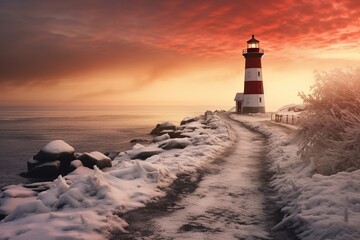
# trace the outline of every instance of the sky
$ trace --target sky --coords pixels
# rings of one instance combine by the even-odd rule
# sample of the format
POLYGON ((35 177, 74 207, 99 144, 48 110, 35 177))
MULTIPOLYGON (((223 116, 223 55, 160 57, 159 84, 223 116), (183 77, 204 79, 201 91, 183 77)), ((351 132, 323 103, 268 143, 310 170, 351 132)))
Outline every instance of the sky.
POLYGON ((234 105, 235 92, 243 92, 244 68, 244 58, 241 53, 253 33, 266 53, 262 59, 262 65, 266 107, 269 112, 287 104, 301 102, 297 92, 308 92, 314 80, 314 71, 323 71, 360 65, 360 1, 354 0, 333 1, 329 0, 266 0, 262 1, 232 0, 168 0, 107 0, 103 1, 87 0, 66 1, 56 0, 0 0, 0 105, 5 106, 70 106, 199 105, 229 108, 234 105))

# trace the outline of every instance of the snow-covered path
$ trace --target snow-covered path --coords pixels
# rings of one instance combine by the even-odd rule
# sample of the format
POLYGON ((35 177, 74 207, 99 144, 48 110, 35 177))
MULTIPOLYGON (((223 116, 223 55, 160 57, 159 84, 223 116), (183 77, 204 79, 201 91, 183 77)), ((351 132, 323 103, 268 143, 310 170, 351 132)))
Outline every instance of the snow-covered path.
MULTIPOLYGON (((161 214, 154 214, 147 223, 143 222, 137 226, 142 229, 133 229, 128 237, 149 237, 153 239, 278 239, 293 239, 287 232, 272 233, 270 229, 280 220, 275 204, 270 200, 272 194, 266 183, 270 176, 266 169, 267 164, 265 158, 266 140, 263 135, 249 130, 232 120, 226 119, 236 135, 236 141, 232 152, 212 164, 202 177, 197 175, 198 185, 193 193, 187 195, 178 202, 161 214), (143 229, 149 227, 149 232, 143 229)), ((132 219, 141 222, 141 214, 132 219)))

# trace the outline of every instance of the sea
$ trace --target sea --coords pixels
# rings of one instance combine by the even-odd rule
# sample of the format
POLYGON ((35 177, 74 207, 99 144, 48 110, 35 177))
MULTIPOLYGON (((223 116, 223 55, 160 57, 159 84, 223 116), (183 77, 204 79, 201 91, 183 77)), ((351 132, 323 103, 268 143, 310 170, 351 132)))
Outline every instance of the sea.
POLYGON ((206 106, 131 106, 109 107, 7 107, 0 107, 0 188, 11 184, 28 183, 29 180, 20 176, 21 172, 26 172, 27 168, 27 160, 31 158, 45 145, 50 141, 59 139, 63 140, 75 148, 76 152, 80 152, 101 151, 99 152, 124 151, 130 149, 134 143, 129 143, 133 139, 151 139, 149 132, 154 128, 157 123, 168 121, 179 124, 182 119, 187 116, 197 116, 204 113, 207 110, 219 110, 225 108, 206 106))

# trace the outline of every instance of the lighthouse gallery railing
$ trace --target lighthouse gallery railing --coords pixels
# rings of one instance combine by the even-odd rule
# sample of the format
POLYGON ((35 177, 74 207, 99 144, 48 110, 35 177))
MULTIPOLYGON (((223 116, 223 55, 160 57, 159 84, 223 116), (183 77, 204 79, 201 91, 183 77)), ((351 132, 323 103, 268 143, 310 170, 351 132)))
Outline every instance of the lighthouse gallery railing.
POLYGON ((260 48, 251 48, 249 49, 243 49, 243 54, 252 53, 264 53, 264 49, 260 48))

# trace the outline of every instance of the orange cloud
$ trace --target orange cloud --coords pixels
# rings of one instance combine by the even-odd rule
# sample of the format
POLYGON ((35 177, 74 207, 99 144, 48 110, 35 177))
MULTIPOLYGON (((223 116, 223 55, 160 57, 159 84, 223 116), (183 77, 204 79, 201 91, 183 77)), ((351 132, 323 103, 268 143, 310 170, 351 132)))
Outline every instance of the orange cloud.
POLYGON ((255 34, 271 60, 271 67, 276 70, 284 65, 305 64, 314 67, 314 63, 327 58, 330 66, 332 59, 342 56, 359 61, 353 52, 359 51, 360 33, 360 3, 355 0, 338 1, 282 0, 266 1, 228 0, 168 1, 154 0, 150 1, 134 0, 114 1, 110 2, 93 0, 67 1, 27 1, 14 0, 1 2, 0 17, 0 85, 9 89, 16 88, 21 84, 29 84, 33 86, 49 85, 81 79, 85 82, 101 73, 110 72, 118 82, 115 90, 107 90, 109 86, 79 94, 80 97, 138 90, 160 79, 171 78, 178 79, 184 71, 207 71, 206 68, 222 68, 227 65, 233 71, 235 62, 240 62, 238 67, 242 69, 242 50, 251 34, 255 34))

